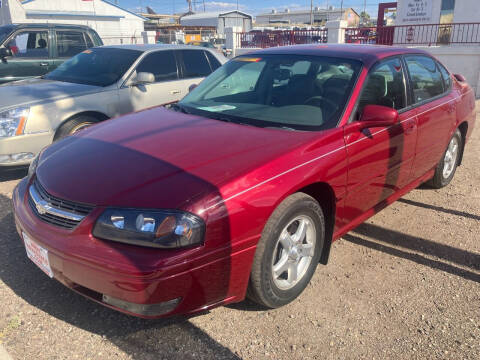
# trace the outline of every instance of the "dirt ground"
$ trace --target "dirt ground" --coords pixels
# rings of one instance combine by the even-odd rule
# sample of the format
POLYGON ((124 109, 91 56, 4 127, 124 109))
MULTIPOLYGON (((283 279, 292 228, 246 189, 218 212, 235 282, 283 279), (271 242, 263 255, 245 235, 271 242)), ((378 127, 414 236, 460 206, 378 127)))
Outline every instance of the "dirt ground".
POLYGON ((442 190, 418 188, 334 244, 329 265, 319 266, 311 283, 298 300, 280 309, 265 311, 248 302, 215 309, 208 313, 194 318, 147 321, 129 317, 105 308, 81 297, 45 275, 30 262, 16 233, 9 198, 18 179, 0 182, 0 341, 14 359, 302 359, 480 359, 480 116, 476 129, 466 149, 463 165, 459 168, 453 182, 442 190))

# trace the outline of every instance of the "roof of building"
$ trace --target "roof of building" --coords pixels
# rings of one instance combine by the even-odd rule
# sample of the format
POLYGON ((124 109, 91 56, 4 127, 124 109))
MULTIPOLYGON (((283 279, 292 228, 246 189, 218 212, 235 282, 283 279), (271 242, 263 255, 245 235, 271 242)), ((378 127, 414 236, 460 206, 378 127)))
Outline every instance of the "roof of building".
MULTIPOLYGON (((259 14, 256 16, 276 16, 293 15, 310 14, 311 11, 308 9, 303 9, 305 10, 283 11, 279 11, 259 14)), ((321 9, 313 10, 313 14, 337 13, 345 12, 350 10, 354 12, 354 13, 358 15, 358 13, 352 8, 344 8, 342 9, 338 8, 334 8, 332 9, 321 9)))
POLYGON ((232 13, 237 13, 244 16, 252 18, 252 15, 236 10, 231 10, 233 11, 213 12, 207 12, 190 14, 182 16, 181 19, 186 19, 191 20, 216 18, 232 13))

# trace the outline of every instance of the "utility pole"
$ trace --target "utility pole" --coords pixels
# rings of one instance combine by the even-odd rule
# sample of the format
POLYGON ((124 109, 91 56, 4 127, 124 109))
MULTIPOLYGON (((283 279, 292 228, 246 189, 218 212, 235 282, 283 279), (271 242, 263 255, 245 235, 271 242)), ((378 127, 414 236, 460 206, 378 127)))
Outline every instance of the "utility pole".
POLYGON ((206 12, 205 1, 206 0, 203 0, 203 8, 204 12, 206 12))
POLYGON ((311 0, 310 13, 310 25, 313 26, 313 0, 311 0))
POLYGON ((366 20, 366 0, 364 0, 363 15, 363 25, 365 24, 366 20))

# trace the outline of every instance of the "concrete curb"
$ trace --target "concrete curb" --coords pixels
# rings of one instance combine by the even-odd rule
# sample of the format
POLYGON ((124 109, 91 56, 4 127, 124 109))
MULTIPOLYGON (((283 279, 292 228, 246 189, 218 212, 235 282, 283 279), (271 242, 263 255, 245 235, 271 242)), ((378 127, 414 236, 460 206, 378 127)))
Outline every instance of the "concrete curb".
POLYGON ((0 345, 0 360, 13 360, 12 358, 5 349, 1 343, 0 345))

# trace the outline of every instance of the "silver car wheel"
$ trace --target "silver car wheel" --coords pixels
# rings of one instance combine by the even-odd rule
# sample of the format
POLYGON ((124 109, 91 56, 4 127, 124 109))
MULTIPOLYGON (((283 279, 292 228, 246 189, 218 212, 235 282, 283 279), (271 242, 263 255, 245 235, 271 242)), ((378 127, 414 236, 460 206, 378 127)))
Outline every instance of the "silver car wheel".
POLYGON ((448 147, 444 157, 444 161, 443 174, 444 179, 448 179, 454 170, 458 162, 459 146, 458 140, 456 136, 454 136, 451 140, 448 147))
POLYGON ((295 218, 283 229, 275 246, 274 255, 272 261, 272 274, 274 283, 279 289, 288 290, 294 287, 306 274, 315 252, 316 238, 316 229, 313 221, 309 216, 301 215, 295 218))

